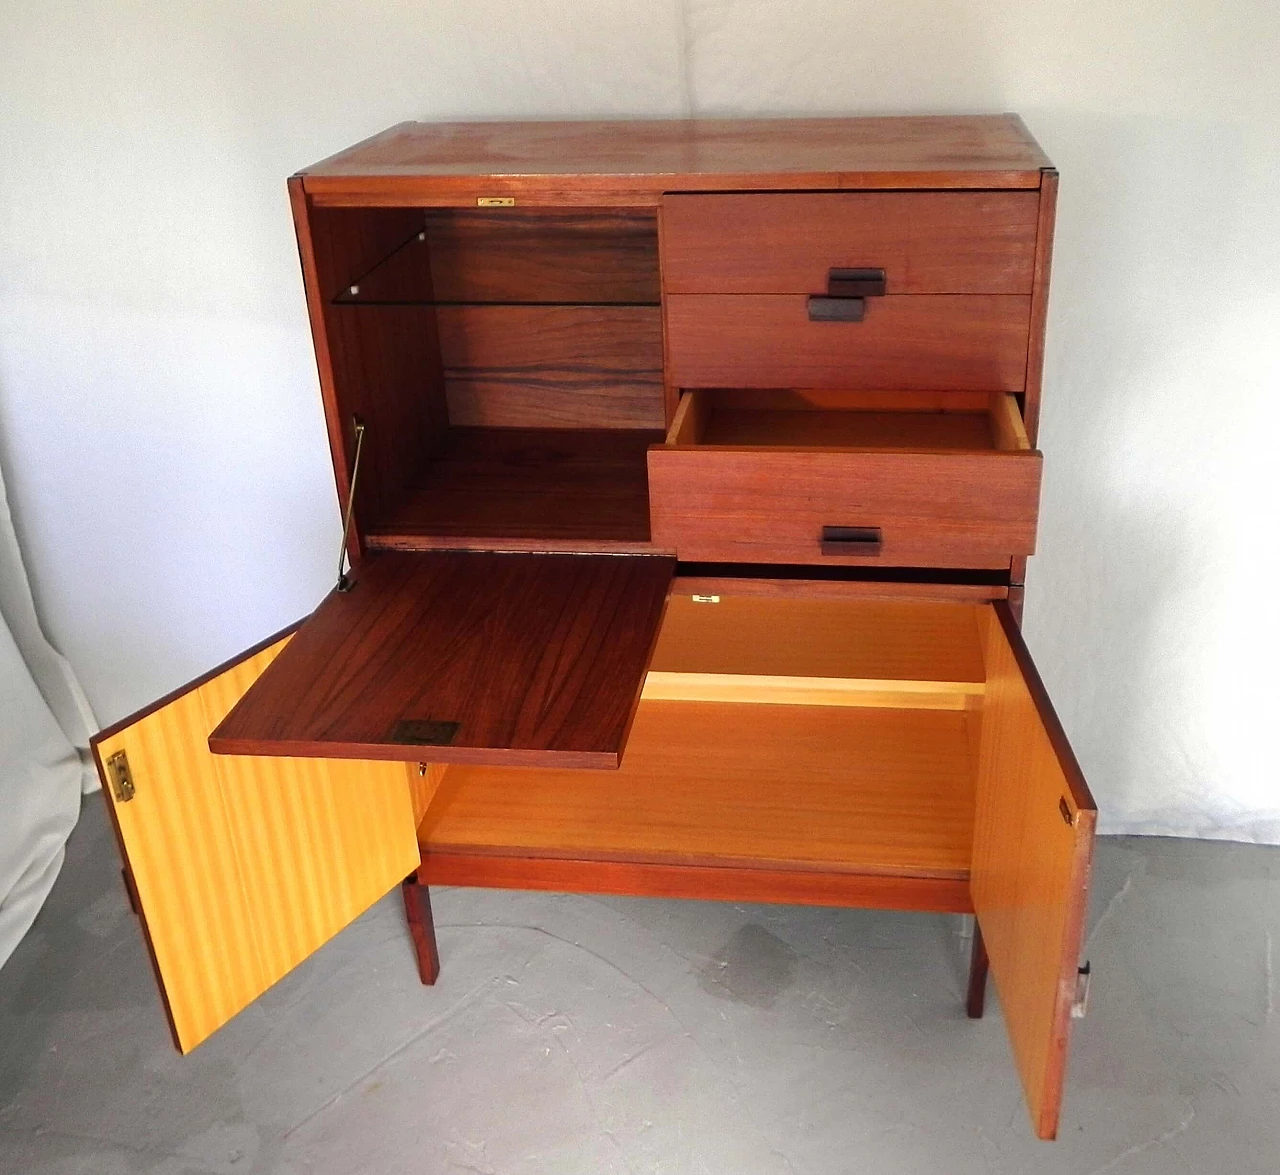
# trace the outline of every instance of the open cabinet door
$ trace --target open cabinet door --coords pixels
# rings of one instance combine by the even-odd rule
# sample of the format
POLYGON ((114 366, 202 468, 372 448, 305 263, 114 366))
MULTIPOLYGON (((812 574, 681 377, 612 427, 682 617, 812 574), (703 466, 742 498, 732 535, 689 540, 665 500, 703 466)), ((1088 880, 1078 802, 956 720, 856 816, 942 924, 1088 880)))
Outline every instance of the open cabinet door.
POLYGON ((1007 604, 1001 601, 980 613, 985 617, 986 694, 982 713, 971 886, 974 909, 985 942, 1011 1045, 1036 1134, 1045 1140, 1056 1137, 1085 914, 1096 817, 1095 805, 1007 604))
POLYGON ((418 867, 413 791, 418 769, 403 763, 214 756, 206 745, 211 731, 290 640, 278 636, 95 737, 93 747, 125 864, 125 876, 142 922, 177 1048, 185 1053, 206 1038, 418 867))

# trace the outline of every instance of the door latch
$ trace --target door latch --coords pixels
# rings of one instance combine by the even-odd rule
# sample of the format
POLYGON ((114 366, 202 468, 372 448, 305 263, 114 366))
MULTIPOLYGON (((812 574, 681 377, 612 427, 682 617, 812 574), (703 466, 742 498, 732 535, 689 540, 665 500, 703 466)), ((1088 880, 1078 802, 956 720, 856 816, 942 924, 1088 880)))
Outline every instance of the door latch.
POLYGON ((107 764, 107 773, 116 802, 124 803, 133 800, 136 790, 125 750, 120 750, 108 757, 107 764))
POLYGON ((1082 966, 1078 967, 1074 997, 1070 1012, 1071 1019, 1084 1019, 1087 1013, 1091 981, 1091 963, 1087 960, 1082 966))

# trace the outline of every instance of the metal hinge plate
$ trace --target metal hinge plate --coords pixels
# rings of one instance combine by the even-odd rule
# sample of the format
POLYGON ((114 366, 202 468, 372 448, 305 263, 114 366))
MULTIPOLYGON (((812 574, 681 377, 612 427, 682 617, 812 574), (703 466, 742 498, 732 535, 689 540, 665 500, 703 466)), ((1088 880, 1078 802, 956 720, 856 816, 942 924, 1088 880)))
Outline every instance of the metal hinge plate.
POLYGON ((390 741, 401 745, 446 746, 451 745, 461 726, 461 722, 429 719, 406 719, 397 721, 393 726, 389 736, 390 741))
POLYGON ((107 759, 107 772, 114 796, 116 801, 121 803, 133 800, 136 790, 126 752, 120 749, 107 759))

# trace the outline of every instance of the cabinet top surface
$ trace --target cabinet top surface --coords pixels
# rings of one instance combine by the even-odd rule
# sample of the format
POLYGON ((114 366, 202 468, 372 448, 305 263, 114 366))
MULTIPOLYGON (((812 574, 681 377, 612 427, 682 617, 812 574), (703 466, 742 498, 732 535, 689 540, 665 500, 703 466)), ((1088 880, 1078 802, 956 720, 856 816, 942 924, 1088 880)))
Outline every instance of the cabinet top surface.
POLYGON ((402 123, 304 170, 301 177, 309 193, 425 182, 447 183, 489 177, 560 186, 603 181, 612 189, 637 191, 751 187, 1039 187, 1040 171, 1050 162, 1016 115, 889 117, 803 119, 711 119, 556 122, 402 123))

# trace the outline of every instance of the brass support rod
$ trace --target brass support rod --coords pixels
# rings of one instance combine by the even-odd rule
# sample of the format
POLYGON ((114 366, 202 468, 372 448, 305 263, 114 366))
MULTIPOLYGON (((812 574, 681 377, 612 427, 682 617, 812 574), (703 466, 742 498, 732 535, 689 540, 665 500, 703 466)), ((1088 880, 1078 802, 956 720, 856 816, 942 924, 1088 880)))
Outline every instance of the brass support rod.
POLYGON ((354 586, 349 578, 347 570, 347 548, 353 517, 354 504, 364 436, 366 427, 358 418, 354 418, 355 451, 352 466, 352 471, 345 511, 342 540, 339 557, 336 591, 347 592, 354 586))

